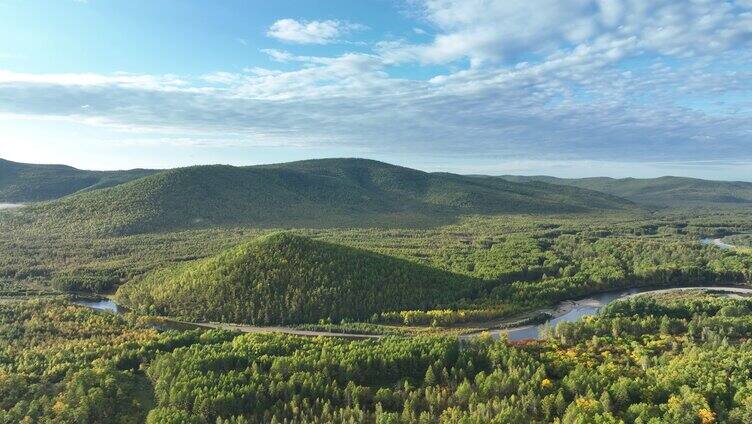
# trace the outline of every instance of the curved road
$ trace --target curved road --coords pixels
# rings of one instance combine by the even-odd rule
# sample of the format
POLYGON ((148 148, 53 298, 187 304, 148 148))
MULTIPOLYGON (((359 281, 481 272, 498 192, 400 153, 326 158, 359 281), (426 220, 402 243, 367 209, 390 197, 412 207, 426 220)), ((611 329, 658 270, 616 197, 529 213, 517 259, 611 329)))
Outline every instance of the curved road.
POLYGON ((207 328, 220 329, 232 331, 237 331, 245 333, 279 333, 310 337, 336 337, 352 339, 378 339, 386 336, 383 335, 375 335, 348 333, 342 333, 319 331, 301 330, 283 326, 255 326, 239 324, 217 323, 192 323, 182 322, 180 323, 194 325, 198 327, 207 328))

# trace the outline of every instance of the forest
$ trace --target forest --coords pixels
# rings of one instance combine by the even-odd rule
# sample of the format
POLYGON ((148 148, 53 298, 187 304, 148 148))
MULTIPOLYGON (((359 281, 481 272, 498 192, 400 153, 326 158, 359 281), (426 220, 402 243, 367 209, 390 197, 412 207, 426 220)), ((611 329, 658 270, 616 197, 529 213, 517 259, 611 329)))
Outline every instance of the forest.
POLYGON ((459 323, 487 321, 589 294, 633 287, 729 284, 744 284, 749 281, 752 258, 746 254, 688 242, 642 238, 602 238, 596 240, 566 233, 551 240, 538 240, 526 235, 510 236, 497 243, 490 242, 466 255, 447 255, 440 258, 448 271, 365 251, 282 232, 268 235, 231 249, 209 259, 193 261, 153 272, 122 286, 115 295, 119 303, 144 313, 182 317, 186 319, 255 324, 275 324, 357 321, 392 324, 446 326, 459 323))
POLYGON ((136 169, 125 171, 86 171, 63 165, 45 165, 21 163, 0 159, 0 203, 20 203, 44 201, 56 199, 73 193, 109 187, 146 176, 156 172, 152 170, 136 169))
POLYGON ((383 255, 282 232, 271 234, 233 248, 216 256, 148 274, 145 278, 124 284, 115 295, 118 303, 140 312, 185 317, 190 320, 208 320, 239 323, 262 324, 310 323, 321 320, 364 319, 385 310, 399 310, 411 308, 428 309, 435 305, 466 297, 480 284, 467 277, 383 255))
POLYGON ((284 231, 248 228, 223 228, 100 238, 21 227, 0 219, 0 261, 0 287, 7 295, 64 292, 114 293, 120 287, 118 298, 145 313, 194 319, 260 324, 367 321, 374 324, 447 326, 501 319, 570 298, 633 287, 714 284, 745 284, 749 280, 750 256, 741 249, 722 249, 701 243, 699 239, 751 232, 746 213, 698 214, 676 213, 646 217, 620 214, 532 217, 516 215, 466 217, 456 224, 424 229, 293 229, 284 231), (291 250, 285 245, 262 242, 274 233, 305 242, 291 250), (256 279, 269 290, 244 290, 248 279, 256 279), (285 270, 284 285, 275 284, 270 269, 285 270), (414 291, 416 281, 423 281, 428 291, 414 291), (212 291, 221 289, 234 295, 208 296, 212 291), (318 275, 318 279, 300 279, 304 275, 318 275), (374 285, 391 289, 373 290, 374 285), (255 274, 242 273, 251 268, 255 274), (362 264, 349 267, 349 262, 362 264))
POLYGON ((0 423, 521 423, 752 423, 752 383, 748 379, 752 300, 708 291, 641 296, 609 304, 596 316, 545 328, 540 340, 507 341, 482 332, 545 323, 558 305, 585 297, 636 288, 652 289, 688 286, 750 286, 752 217, 745 209, 659 209, 576 188, 553 188, 543 183, 506 184, 502 180, 425 173, 378 163, 353 161, 309 162, 247 168, 213 167, 157 173, 128 183, 0 213, 0 423), (200 181, 212 185, 241 175, 254 200, 230 189, 200 205, 212 220, 200 221, 178 206, 203 197, 200 181), (115 314, 78 306, 82 299, 111 300, 131 309, 115 314), (278 208, 302 199, 319 215, 290 219, 278 208), (571 200, 555 213, 541 213, 563 195, 571 200), (331 337, 303 337, 278 331, 326 332, 331 337))
POLYGON ((550 422, 559 423, 748 423, 752 417, 751 364, 752 299, 692 291, 662 295, 646 295, 608 305, 598 316, 550 329, 546 340, 512 343, 481 336, 462 341, 454 337, 387 337, 381 340, 361 341, 266 334, 239 334, 220 331, 158 331, 144 326, 135 315, 123 317, 72 305, 63 300, 36 300, 0 303, 0 422, 203 423, 301 423, 305 422, 424 423, 550 422))

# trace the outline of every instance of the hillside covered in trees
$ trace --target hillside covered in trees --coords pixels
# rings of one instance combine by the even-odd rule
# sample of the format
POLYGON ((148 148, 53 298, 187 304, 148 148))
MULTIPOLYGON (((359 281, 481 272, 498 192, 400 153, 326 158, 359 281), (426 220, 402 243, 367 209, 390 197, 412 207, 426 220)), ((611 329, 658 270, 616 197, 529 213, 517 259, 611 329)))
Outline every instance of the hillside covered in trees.
POLYGON ((607 211, 633 211, 637 208, 631 202, 599 192, 543 183, 521 184, 498 179, 481 179, 445 173, 428 173, 369 160, 353 159, 324 159, 273 165, 243 167, 221 166, 202 166, 170 170, 106 189, 82 193, 12 213, 17 222, 47 229, 106 234, 126 234, 222 226, 285 227, 336 227, 359 226, 400 227, 443 223, 465 214, 483 214, 522 213, 529 214, 607 211))
POLYGON ((457 300, 480 288, 471 278, 383 255, 285 233, 274 233, 237 246, 212 257, 156 271, 122 286, 117 293, 117 302, 137 311, 192 319, 255 324, 316 322, 321 319, 366 319, 379 312, 406 309, 428 309, 442 303, 457 300))
MULTIPOLYGON (((487 248, 438 251, 431 267, 416 261, 304 237, 293 233, 272 233, 234 247, 208 258, 157 269, 122 286, 117 293, 118 302, 143 313, 182 317, 187 319, 259 324, 276 324, 357 321, 395 325, 445 327, 465 323, 481 323, 590 294, 636 287, 664 287, 696 285, 748 284, 752 258, 744 253, 685 241, 611 237, 597 240, 565 234, 552 240, 520 235, 489 242, 487 248)), ((86 290, 86 286, 74 286, 78 290, 86 290)))
POLYGON ((63 165, 43 165, 20 163, 0 159, 0 203, 18 203, 35 202, 55 199, 78 192, 113 186, 149 175, 158 172, 153 170, 138 169, 123 171, 86 171, 63 165))
POLYGON ((529 182, 542 182, 582 188, 601 192, 627 199, 646 207, 673 207, 677 208, 698 207, 716 208, 721 207, 752 207, 752 183, 740 181, 717 181, 692 178, 667 176, 663 177, 642 179, 638 178, 625 178, 619 179, 603 177, 572 179, 543 176, 509 176, 501 177, 509 181, 524 183, 529 182))

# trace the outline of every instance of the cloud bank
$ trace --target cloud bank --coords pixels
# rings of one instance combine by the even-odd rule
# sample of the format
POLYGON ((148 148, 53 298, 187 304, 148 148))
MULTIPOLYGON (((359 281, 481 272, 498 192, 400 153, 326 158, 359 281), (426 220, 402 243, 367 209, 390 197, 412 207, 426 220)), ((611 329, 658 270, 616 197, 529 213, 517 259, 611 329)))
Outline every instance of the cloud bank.
POLYGON ((354 31, 366 28, 359 24, 353 24, 336 20, 314 21, 300 21, 293 19, 287 18, 279 20, 272 24, 267 33, 268 36, 286 42, 301 44, 326 44, 338 41, 340 37, 354 31))
MULTIPOLYGON (((662 161, 752 160, 752 2, 709 0, 682 2, 658 0, 545 0, 531 1, 489 0, 428 0, 408 3, 424 31, 417 42, 407 37, 385 39, 365 48, 330 56, 303 55, 286 50, 264 49, 273 64, 285 63, 286 67, 252 67, 242 72, 222 71, 207 75, 47 74, 0 72, 0 113, 29 117, 67 119, 120 129, 133 134, 161 134, 188 145, 218 134, 244 145, 329 145, 365 149, 379 154, 404 153, 500 159, 662 161), (408 78, 399 70, 419 68, 424 65, 438 65, 440 70, 429 78, 408 78)), ((270 26, 267 36, 290 44, 329 44, 362 27, 342 21, 302 21, 281 18, 270 26)))

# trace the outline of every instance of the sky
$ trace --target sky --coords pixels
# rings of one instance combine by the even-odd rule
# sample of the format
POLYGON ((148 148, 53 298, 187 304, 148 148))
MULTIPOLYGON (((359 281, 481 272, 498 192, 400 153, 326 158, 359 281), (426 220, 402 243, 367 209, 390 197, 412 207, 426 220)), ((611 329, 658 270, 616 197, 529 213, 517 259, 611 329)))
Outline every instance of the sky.
POLYGON ((33 163, 63 163, 86 169, 162 168, 213 163, 247 165, 326 157, 365 157, 430 171, 495 174, 544 174, 567 177, 684 175, 704 178, 752 181, 752 0, 263 0, 0 0, 0 158, 33 163))

